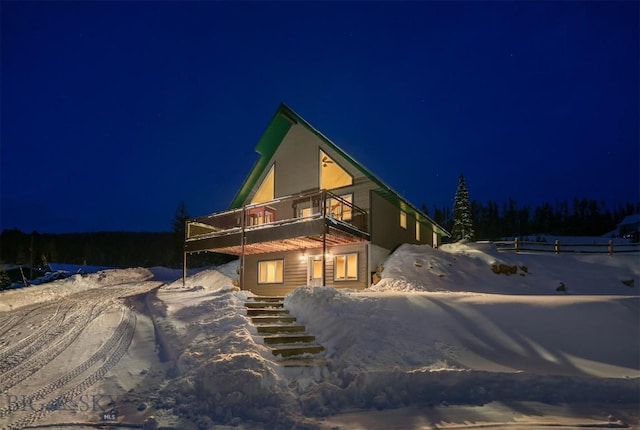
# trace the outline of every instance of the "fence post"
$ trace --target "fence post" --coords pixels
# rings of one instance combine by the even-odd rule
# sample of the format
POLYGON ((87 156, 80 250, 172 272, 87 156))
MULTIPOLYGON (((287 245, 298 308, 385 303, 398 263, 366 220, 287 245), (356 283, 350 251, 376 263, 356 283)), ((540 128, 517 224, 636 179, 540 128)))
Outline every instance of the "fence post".
POLYGON ((516 254, 519 250, 519 244, 517 236, 515 239, 514 237, 514 247, 516 254))
POLYGON ((559 254, 560 250, 560 245, 559 240, 555 240, 554 245, 554 250, 555 254, 559 254))
POLYGON ((608 245, 608 253, 610 256, 613 252, 613 244, 612 240, 609 240, 608 245))

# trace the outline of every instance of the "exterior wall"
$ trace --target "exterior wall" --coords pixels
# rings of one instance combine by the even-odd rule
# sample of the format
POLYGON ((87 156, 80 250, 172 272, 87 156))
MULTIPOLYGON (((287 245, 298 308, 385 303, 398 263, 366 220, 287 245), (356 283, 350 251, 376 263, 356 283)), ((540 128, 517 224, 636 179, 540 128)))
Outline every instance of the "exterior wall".
POLYGON ((276 164, 275 185, 275 193, 276 197, 280 197, 318 188, 318 173, 319 165, 318 152, 317 148, 320 143, 319 139, 311 133, 305 127, 298 125, 294 125, 287 134, 273 156, 276 164))
MULTIPOLYGON (((285 295, 292 291, 296 288, 308 284, 307 275, 308 257, 322 254, 321 249, 311 249, 303 251, 293 251, 251 255, 245 256, 244 284, 241 288, 249 290, 258 295, 285 295), (279 259, 284 259, 283 283, 258 284, 258 262, 260 261, 279 259)), ((326 259, 326 280, 325 285, 340 288, 362 289, 368 287, 370 283, 370 276, 368 268, 367 243, 354 244, 327 248, 328 253, 332 256, 326 259), (333 260, 334 255, 354 252, 358 254, 358 281, 334 281, 333 260)))
POLYGON ((399 245, 403 243, 432 245, 433 235, 433 229, 429 224, 421 223, 420 242, 415 239, 415 217, 407 213, 406 229, 400 226, 400 208, 391 203, 375 192, 371 192, 371 208, 370 225, 371 241, 373 244, 386 249, 393 250, 399 245))
POLYGON ((386 259, 390 253, 390 250, 381 247, 373 244, 369 244, 369 262, 370 272, 374 272, 378 266, 383 266, 386 259))
MULTIPOLYGON (((354 183, 350 186, 330 190, 338 195, 353 193, 355 205, 363 209, 368 210, 370 206, 369 201, 369 190, 377 188, 376 184, 371 181, 358 170, 327 145, 317 136, 305 127, 299 124, 292 126, 278 147, 268 166, 275 164, 275 194, 276 198, 313 190, 319 190, 319 158, 321 149, 354 178, 354 183)), ((267 167, 244 203, 248 205, 268 172, 267 167)))

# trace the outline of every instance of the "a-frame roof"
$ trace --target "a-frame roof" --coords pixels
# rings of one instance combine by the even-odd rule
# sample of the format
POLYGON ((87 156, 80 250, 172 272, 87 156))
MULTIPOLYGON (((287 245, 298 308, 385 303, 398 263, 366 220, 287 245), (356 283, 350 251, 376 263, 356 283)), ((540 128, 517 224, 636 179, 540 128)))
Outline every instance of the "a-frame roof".
POLYGON ((333 150, 370 180, 378 185, 377 193, 406 212, 411 214, 419 221, 426 221, 432 224, 437 232, 446 236, 451 236, 448 232, 425 214, 396 192, 375 175, 345 152, 286 105, 282 102, 257 143, 255 150, 260 155, 247 177, 231 202, 229 210, 240 208, 263 173, 269 166, 269 162, 292 125, 299 124, 303 126, 314 134, 333 150))

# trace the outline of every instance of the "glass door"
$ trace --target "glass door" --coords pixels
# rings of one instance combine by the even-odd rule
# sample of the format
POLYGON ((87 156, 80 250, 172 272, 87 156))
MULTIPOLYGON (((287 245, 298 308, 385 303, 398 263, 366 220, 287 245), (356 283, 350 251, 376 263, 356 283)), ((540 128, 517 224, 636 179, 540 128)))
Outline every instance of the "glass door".
POLYGON ((318 255, 319 256, 309 256, 308 261, 308 268, 307 273, 308 285, 313 286, 323 286, 322 260, 322 256, 318 255))

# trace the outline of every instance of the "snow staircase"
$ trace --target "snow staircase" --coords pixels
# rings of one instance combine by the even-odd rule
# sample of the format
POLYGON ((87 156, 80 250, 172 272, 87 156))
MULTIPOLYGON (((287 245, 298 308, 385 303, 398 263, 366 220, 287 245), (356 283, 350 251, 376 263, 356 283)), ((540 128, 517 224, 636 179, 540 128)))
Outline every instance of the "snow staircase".
POLYGON ((305 326, 296 323, 296 317, 290 315, 288 310, 284 306, 284 297, 252 296, 245 302, 248 314, 259 335, 263 337, 265 345, 271 348, 274 355, 282 358, 281 363, 285 366, 303 366, 316 365, 322 360, 313 356, 323 351, 324 347, 315 342, 315 336, 307 334, 305 326))

